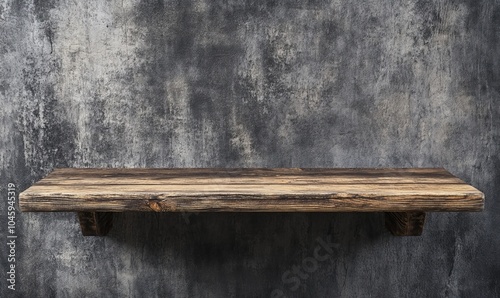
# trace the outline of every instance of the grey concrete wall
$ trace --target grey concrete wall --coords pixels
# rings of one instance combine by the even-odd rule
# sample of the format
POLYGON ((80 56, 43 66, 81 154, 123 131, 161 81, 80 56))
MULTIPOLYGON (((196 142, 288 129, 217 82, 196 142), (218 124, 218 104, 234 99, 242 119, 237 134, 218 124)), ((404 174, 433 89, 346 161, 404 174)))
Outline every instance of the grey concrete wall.
MULTIPOLYGON (((56 167, 444 167, 486 193, 485 212, 429 214, 423 237, 397 238, 384 231, 382 214, 118 214, 113 231, 105 238, 82 238, 75 215, 17 213, 16 293, 21 297, 267 297, 274 291, 292 297, 500 297, 500 100, 500 5, 498 1, 362 1, 346 0, 272 1, 131 1, 0 1, 0 153, 1 171, 0 238, 6 243, 7 211, 7 183, 13 182, 21 192, 56 167), (317 239, 336 243, 327 259, 314 265, 310 259, 319 243, 317 239), (294 266, 303 264, 310 272, 294 275, 294 266)), ((6 288, 7 246, 1 245, 1 297, 10 297, 14 293, 6 288)))

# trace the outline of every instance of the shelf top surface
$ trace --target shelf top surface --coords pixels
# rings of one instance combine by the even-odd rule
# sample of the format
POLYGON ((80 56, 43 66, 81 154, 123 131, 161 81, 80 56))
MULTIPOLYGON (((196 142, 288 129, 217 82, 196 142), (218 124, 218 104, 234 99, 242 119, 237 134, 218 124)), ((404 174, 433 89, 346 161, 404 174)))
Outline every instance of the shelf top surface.
POLYGON ((22 211, 78 211, 82 210, 95 211, 385 211, 408 210, 447 211, 480 211, 484 204, 484 194, 453 175, 444 169, 438 168, 373 168, 369 169, 283 168, 279 169, 259 168, 226 169, 176 168, 167 169, 155 168, 130 169, 122 168, 57 168, 47 176, 20 194, 20 203, 22 211))

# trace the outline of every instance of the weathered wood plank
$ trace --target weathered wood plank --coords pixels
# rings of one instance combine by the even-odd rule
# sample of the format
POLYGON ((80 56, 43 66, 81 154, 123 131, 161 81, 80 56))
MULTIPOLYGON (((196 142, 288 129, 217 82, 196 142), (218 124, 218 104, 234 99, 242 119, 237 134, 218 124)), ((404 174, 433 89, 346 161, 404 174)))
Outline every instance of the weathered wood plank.
POLYGON ((271 182, 275 184, 333 183, 340 184, 365 184, 369 178, 370 183, 421 183, 434 184, 438 183, 451 184, 463 184, 463 181, 447 172, 439 171, 434 169, 392 169, 273 169, 139 169, 57 169, 36 185, 64 185, 121 184, 129 184, 131 179, 138 183, 145 184, 162 184, 167 180, 169 184, 214 184, 218 183, 231 184, 267 184, 271 182))
POLYGON ((393 235, 400 236, 420 236, 422 233, 425 220, 425 212, 385 212, 385 223, 386 227, 393 235))
POLYGON ((107 169, 57 169, 20 195, 20 206, 23 211, 93 211, 97 212, 146 211, 209 211, 286 212, 367 212, 390 211, 394 212, 415 211, 482 211, 485 196, 479 191, 443 169, 242 169, 107 169))

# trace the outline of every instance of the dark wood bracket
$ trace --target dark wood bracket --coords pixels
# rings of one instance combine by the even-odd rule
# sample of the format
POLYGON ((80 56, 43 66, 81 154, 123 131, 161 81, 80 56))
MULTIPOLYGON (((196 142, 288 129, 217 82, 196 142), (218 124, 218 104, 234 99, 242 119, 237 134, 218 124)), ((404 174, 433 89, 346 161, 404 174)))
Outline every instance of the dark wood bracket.
POLYGON ((112 218, 113 220, 113 213, 109 212, 78 212, 78 216, 82 233, 85 236, 105 236, 109 232, 112 227, 113 223, 112 218))
POLYGON ((398 236, 420 236, 422 233, 425 220, 425 212, 420 212, 385 212, 385 226, 393 235, 398 236))

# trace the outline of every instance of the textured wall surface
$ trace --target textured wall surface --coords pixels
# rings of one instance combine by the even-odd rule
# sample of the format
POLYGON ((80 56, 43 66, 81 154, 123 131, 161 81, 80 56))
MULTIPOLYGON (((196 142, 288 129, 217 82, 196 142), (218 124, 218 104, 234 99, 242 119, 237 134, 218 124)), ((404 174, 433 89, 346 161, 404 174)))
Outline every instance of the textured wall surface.
MULTIPOLYGON (((23 297, 263 297, 281 293, 289 297, 500 297, 500 3, 496 1, 379 1, 332 0, 286 1, 201 0, 171 1, 0 1, 0 6, 0 157, 1 169, 0 240, 6 242, 7 212, 7 184, 12 181, 21 192, 56 167, 444 167, 487 194, 484 213, 430 213, 422 237, 392 237, 383 227, 383 214, 118 214, 108 238, 81 237, 75 214, 17 213, 16 294, 23 297), (319 240, 335 243, 326 260, 310 263, 319 240)), ((1 244, 1 297, 10 297, 14 292, 6 289, 7 247, 1 244)))

